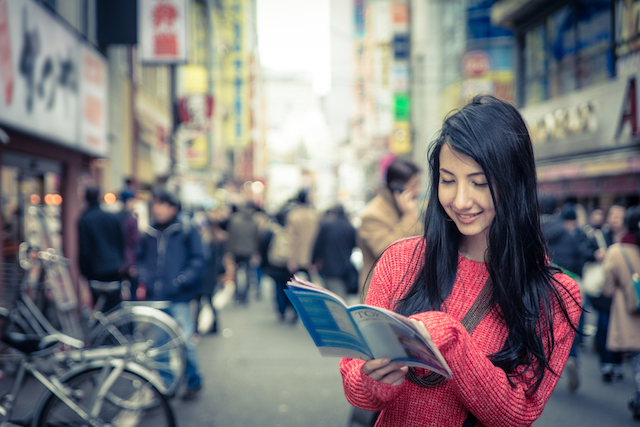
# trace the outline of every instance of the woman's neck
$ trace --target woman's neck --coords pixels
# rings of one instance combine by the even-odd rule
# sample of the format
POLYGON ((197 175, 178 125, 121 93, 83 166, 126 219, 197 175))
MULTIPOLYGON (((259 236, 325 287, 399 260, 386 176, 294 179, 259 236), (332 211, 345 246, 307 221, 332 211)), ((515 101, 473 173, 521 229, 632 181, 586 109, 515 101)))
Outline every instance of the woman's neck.
POLYGON ((483 235, 471 236, 462 236, 458 251, 463 256, 468 259, 479 262, 485 262, 485 258, 488 247, 486 237, 483 233, 483 235))

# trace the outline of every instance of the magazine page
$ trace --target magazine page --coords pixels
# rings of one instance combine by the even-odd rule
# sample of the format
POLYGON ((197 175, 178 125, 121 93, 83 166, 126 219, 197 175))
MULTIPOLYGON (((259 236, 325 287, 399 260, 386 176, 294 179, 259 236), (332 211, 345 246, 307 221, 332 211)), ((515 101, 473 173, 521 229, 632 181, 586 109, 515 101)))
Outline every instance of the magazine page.
POLYGON ((430 370, 451 379, 451 372, 446 362, 430 337, 426 329, 422 323, 408 319, 396 313, 378 307, 361 305, 350 308, 351 315, 375 358, 388 357, 393 361, 402 360, 408 366, 418 367, 430 370))
POLYGON ((339 297, 312 289, 292 286, 289 283, 289 288, 285 291, 322 356, 346 357, 367 360, 372 359, 372 355, 349 314, 346 306, 339 297))

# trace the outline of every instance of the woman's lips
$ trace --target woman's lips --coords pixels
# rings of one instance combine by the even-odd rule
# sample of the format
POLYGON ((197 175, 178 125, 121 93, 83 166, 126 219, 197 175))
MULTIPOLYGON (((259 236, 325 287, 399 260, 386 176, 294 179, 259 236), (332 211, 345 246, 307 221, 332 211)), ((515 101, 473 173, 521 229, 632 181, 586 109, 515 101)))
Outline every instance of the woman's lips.
POLYGON ((458 220, 462 223, 468 224, 473 222, 480 214, 481 213, 469 214, 464 214, 456 213, 458 220))

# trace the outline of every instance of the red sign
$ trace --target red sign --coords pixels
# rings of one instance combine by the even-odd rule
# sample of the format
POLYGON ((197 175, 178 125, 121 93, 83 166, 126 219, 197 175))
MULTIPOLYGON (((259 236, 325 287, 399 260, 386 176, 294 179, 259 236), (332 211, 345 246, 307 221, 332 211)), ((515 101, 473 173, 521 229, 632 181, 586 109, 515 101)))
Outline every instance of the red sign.
POLYGON ((474 50, 466 53, 461 60, 461 67, 463 75, 468 78, 480 77, 489 71, 491 67, 489 56, 486 52, 479 50, 474 50))

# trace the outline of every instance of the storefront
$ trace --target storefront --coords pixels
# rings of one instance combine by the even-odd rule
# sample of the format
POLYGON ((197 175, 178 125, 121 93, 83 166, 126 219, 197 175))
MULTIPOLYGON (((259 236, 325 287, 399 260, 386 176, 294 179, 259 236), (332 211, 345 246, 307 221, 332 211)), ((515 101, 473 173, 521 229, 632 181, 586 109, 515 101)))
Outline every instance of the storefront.
POLYGON ((3 301, 10 300, 23 273, 17 261, 18 245, 25 240, 39 245, 41 249, 54 248, 70 260, 69 268, 75 287, 78 278, 76 221, 82 205, 79 193, 86 181, 99 179, 92 169, 92 159, 106 155, 106 61, 102 55, 50 12, 39 4, 29 0, 0 1, 0 128, 4 137, 0 149, 0 189, 3 237, 2 254, 3 270, 0 276, 3 301), (46 213, 46 221, 36 228, 30 224, 29 215, 36 210, 46 213))
POLYGON ((527 122, 534 145, 540 192, 555 195, 560 201, 571 199, 583 204, 588 210, 596 206, 606 208, 615 202, 631 205, 640 202, 640 142, 638 90, 637 80, 640 73, 640 40, 637 28, 632 26, 639 1, 605 0, 550 1, 540 0, 520 1, 504 0, 492 8, 493 23, 515 30, 517 44, 516 101, 527 122))
POLYGON ((637 83, 640 66, 640 53, 636 52, 618 60, 616 65, 617 77, 605 83, 542 103, 522 109, 534 143, 541 191, 563 199, 576 199, 588 209, 595 206, 607 207, 616 202, 630 205, 639 203, 640 187, 640 129, 638 125, 640 108, 637 83))

